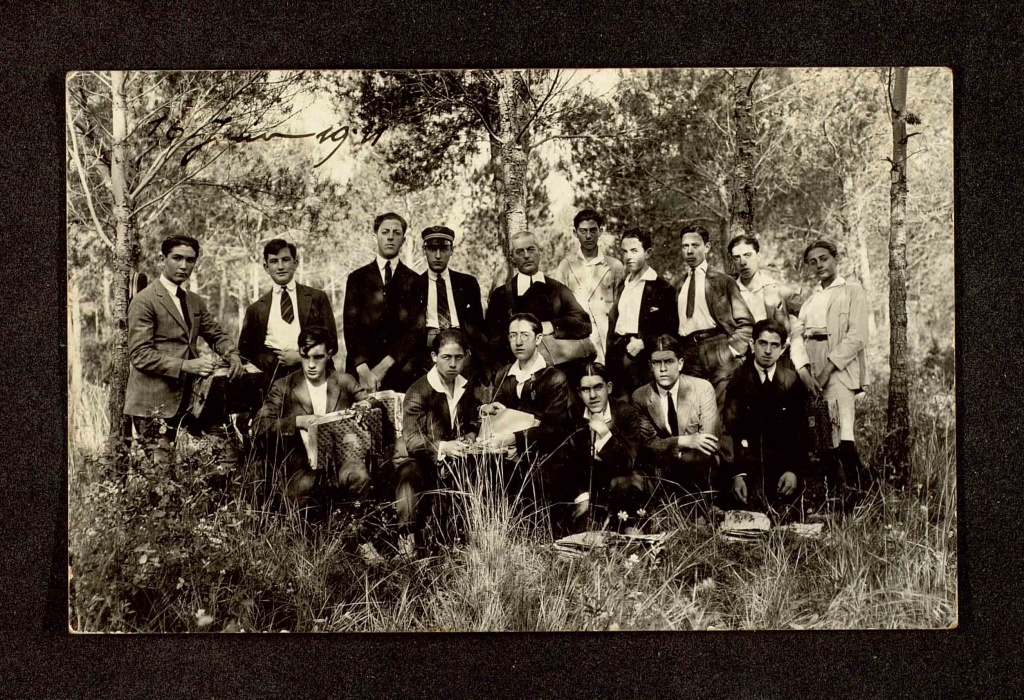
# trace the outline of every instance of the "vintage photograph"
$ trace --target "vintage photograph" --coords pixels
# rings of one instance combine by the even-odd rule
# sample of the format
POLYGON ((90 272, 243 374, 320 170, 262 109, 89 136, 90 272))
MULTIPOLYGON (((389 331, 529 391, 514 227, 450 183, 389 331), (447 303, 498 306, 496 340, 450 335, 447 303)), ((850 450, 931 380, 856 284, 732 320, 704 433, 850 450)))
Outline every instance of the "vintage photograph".
POLYGON ((954 332, 953 72, 946 67, 281 71, 79 71, 66 75, 68 470, 68 628, 75 633, 943 629, 958 625, 954 332))

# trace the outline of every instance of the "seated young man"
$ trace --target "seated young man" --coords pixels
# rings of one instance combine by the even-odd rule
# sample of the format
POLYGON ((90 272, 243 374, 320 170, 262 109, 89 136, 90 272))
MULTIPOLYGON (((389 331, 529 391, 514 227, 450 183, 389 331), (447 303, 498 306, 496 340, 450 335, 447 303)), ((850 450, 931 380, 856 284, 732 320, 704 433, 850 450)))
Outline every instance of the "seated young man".
POLYGON ((646 503, 645 479, 637 469, 637 457, 643 438, 643 422, 640 414, 634 406, 626 400, 612 397, 613 385, 604 364, 595 362, 587 364, 578 383, 578 391, 584 407, 578 414, 576 431, 573 436, 573 460, 577 466, 573 474, 577 481, 574 516, 577 521, 589 512, 593 520, 600 522, 609 514, 614 516, 621 511, 633 514, 646 503), (579 465, 586 465, 584 469, 579 469, 579 465))
POLYGON ((640 456, 646 471, 653 475, 663 496, 677 494, 697 497, 706 502, 714 492, 714 482, 718 461, 720 423, 713 386, 706 380, 682 374, 683 365, 682 352, 675 337, 667 334, 658 337, 651 349, 650 363, 655 381, 636 390, 631 399, 643 418, 645 429, 640 456))
POLYGON ((723 420, 726 432, 732 439, 734 458, 730 494, 733 507, 770 512, 784 510, 796 500, 799 478, 806 473, 809 452, 808 427, 806 410, 808 397, 806 389, 795 371, 778 363, 788 338, 786 328, 775 319, 765 319, 754 324, 752 348, 754 357, 737 370, 727 389, 723 420))
POLYGON ((570 451, 569 438, 573 428, 570 410, 571 400, 568 380, 562 371, 548 365, 538 350, 542 336, 541 322, 529 312, 512 315, 508 328, 508 342, 516 361, 497 370, 494 401, 481 407, 482 416, 492 415, 501 409, 508 408, 532 414, 541 424, 516 433, 495 435, 480 442, 491 448, 516 446, 516 462, 506 487, 512 495, 518 492, 529 474, 529 482, 539 489, 542 503, 570 503, 577 494, 572 492, 572 482, 564 477, 564 465, 570 451))
POLYGON ((431 358, 435 365, 426 375, 412 384, 405 396, 403 406, 403 433, 409 458, 400 466, 396 497, 400 523, 407 528, 415 524, 417 534, 422 530, 427 509, 420 495, 437 488, 441 463, 450 457, 463 457, 467 446, 475 440, 479 425, 479 404, 469 383, 462 373, 468 357, 467 342, 460 329, 448 328, 439 331, 434 338, 431 358))
MULTIPOLYGON (((367 393, 351 375, 333 370, 331 359, 337 351, 337 341, 326 328, 311 326, 302 330, 298 337, 299 353, 302 359, 301 369, 275 381, 253 424, 253 435, 262 440, 269 468, 282 473, 285 485, 285 496, 299 505, 306 505, 315 487, 322 486, 325 470, 319 470, 319 481, 311 468, 307 453, 309 424, 315 417, 348 408, 367 397, 367 393)), ((343 465, 339 471, 339 485, 356 493, 363 493, 369 484, 369 476, 364 463, 353 461, 343 465)))

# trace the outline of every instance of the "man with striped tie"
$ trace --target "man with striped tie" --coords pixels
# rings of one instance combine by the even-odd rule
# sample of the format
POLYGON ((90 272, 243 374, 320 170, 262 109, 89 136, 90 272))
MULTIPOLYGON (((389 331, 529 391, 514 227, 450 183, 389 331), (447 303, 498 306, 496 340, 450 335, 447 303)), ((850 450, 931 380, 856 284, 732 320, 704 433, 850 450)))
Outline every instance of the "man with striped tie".
POLYGON ((330 299, 324 291, 296 283, 294 277, 299 261, 295 245, 282 239, 273 239, 266 244, 263 251, 264 269, 273 281, 272 289, 248 307, 243 322, 238 344, 241 356, 255 365, 264 373, 265 391, 277 380, 301 368, 301 359, 297 342, 300 331, 305 327, 318 326, 326 329, 336 346, 337 340, 337 327, 330 299))

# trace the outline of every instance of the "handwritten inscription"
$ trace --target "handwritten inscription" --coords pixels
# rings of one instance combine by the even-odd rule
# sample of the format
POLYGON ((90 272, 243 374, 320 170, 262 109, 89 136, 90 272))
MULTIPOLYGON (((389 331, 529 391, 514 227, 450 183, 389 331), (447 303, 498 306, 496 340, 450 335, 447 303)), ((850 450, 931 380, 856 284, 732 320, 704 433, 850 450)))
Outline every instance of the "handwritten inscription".
MULTIPOLYGON (((180 162, 183 168, 201 151, 211 143, 219 139, 234 143, 248 143, 281 139, 315 139, 321 144, 333 144, 333 149, 312 167, 316 168, 328 161, 350 137, 358 146, 368 143, 374 147, 387 128, 382 127, 375 131, 361 133, 361 140, 355 142, 360 136, 359 128, 345 125, 334 128, 329 127, 317 132, 301 133, 263 132, 253 133, 245 129, 229 134, 223 129, 233 121, 233 116, 213 118, 209 123, 186 137, 186 130, 177 123, 170 123, 163 135, 170 143, 179 140, 186 142, 198 139, 197 143, 184 152, 180 162)), ((152 136, 167 122, 168 116, 162 116, 147 123, 153 125, 147 135, 152 136)))

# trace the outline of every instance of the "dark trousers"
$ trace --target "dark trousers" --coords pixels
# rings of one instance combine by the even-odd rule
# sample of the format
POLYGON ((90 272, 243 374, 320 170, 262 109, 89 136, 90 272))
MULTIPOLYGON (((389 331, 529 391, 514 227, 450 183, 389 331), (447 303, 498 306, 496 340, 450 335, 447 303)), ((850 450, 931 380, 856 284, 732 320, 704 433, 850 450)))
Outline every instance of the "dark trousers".
POLYGON ((650 350, 646 348, 634 357, 625 352, 630 340, 639 336, 633 335, 613 335, 612 339, 606 354, 606 365, 614 383, 614 393, 618 396, 631 396, 636 389, 648 383, 653 379, 649 364, 650 350))
POLYGON ((742 363, 742 359, 734 356, 729 345, 727 336, 723 333, 708 338, 700 342, 693 342, 683 338, 683 373, 707 380, 714 386, 717 407, 720 415, 723 409, 726 389, 735 371, 742 363))
POLYGON ((655 495, 658 500, 667 500, 674 497, 684 503, 708 509, 718 488, 718 462, 714 456, 706 455, 697 450, 682 450, 678 457, 666 459, 655 465, 654 475, 651 479, 654 485, 655 495))

